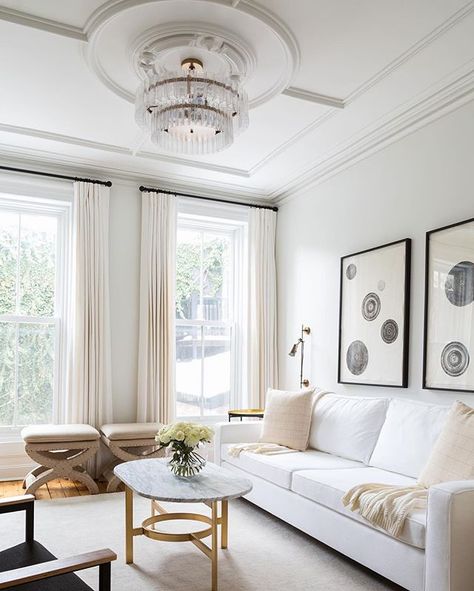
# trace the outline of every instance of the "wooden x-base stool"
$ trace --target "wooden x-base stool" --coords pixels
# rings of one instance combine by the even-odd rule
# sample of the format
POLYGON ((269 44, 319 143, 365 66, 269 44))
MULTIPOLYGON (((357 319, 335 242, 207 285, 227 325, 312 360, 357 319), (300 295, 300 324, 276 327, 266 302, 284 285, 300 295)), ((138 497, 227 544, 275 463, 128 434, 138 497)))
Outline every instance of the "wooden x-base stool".
POLYGON ((25 443, 25 451, 39 466, 30 471, 24 480, 23 486, 28 494, 34 494, 39 487, 56 478, 62 478, 77 481, 85 485, 91 494, 95 494, 99 492, 98 486, 87 472, 83 466, 87 461, 94 457, 99 448, 100 436, 98 431, 89 425, 78 424, 74 425, 40 425, 26 428, 22 430, 22 437, 25 443))

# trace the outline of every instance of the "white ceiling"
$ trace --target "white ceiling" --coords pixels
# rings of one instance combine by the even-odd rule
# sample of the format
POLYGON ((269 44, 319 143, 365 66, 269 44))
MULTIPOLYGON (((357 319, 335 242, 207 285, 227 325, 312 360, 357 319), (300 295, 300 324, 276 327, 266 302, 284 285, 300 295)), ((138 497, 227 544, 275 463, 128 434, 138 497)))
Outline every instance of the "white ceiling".
POLYGON ((0 0, 0 159, 6 164, 20 159, 91 170, 98 167, 108 174, 134 174, 137 178, 161 180, 162 184, 246 198, 278 200, 327 176, 474 97, 474 2, 459 0, 269 0, 69 0, 0 0), (183 157, 162 153, 144 137, 135 123, 132 97, 139 80, 134 59, 140 43, 184 31, 219 34, 244 48, 252 64, 246 84, 252 105, 249 129, 226 151, 206 157, 183 157))

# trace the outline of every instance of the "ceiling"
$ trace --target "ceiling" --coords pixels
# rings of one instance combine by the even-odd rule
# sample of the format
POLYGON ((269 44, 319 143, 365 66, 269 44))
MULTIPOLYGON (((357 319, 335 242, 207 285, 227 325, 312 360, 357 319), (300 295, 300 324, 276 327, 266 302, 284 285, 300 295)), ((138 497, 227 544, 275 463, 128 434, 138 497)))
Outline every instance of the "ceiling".
POLYGON ((0 0, 0 159, 5 163, 22 161, 85 170, 99 169, 110 175, 131 175, 144 181, 159 180, 161 185, 234 197, 278 201, 330 175, 436 118, 474 98, 474 3, 463 0, 283 0, 101 0, 0 0), (136 55, 148 43, 167 45, 179 37, 185 46, 206 35, 220 38, 244 58, 246 87, 250 101, 250 126, 229 149, 214 155, 191 157, 162 153, 144 137, 134 120, 133 94, 140 81, 136 55))

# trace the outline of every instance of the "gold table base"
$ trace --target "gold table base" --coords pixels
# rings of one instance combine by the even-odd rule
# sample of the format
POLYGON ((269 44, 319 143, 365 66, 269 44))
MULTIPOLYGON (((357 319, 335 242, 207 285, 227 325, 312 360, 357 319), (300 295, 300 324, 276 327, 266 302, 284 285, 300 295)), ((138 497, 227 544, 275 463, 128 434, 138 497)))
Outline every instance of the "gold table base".
POLYGON ((126 486, 125 487, 126 563, 129 564, 133 563, 133 537, 143 535, 153 540, 172 542, 191 542, 211 560, 211 591, 218 591, 218 526, 221 526, 221 549, 227 549, 228 543, 228 500, 204 502, 211 510, 211 516, 196 513, 178 512, 169 512, 156 501, 151 501, 152 515, 143 521, 140 527, 134 528, 133 523, 133 490, 126 486), (154 529, 156 523, 173 520, 186 520, 202 522, 209 526, 198 531, 186 533, 175 533, 161 532, 154 529), (211 536, 211 546, 206 545, 201 539, 211 536), (221 511, 219 517, 218 504, 221 503, 221 511))

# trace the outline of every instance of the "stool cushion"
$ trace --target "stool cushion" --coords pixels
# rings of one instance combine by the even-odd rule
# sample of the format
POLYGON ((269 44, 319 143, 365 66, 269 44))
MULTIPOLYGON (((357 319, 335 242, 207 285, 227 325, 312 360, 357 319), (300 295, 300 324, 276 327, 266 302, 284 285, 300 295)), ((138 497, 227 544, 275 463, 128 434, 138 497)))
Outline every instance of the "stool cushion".
POLYGON ((86 424, 70 424, 68 425, 37 425, 25 427, 21 432, 21 436, 25 443, 55 443, 85 441, 94 441, 100 438, 99 432, 91 426, 86 424))
POLYGON ((107 424, 102 426, 100 430, 105 437, 110 440, 128 440, 153 439, 156 435, 161 425, 154 423, 118 423, 116 424, 107 424))

